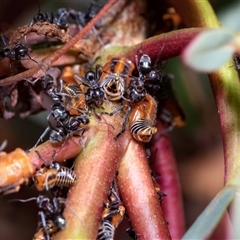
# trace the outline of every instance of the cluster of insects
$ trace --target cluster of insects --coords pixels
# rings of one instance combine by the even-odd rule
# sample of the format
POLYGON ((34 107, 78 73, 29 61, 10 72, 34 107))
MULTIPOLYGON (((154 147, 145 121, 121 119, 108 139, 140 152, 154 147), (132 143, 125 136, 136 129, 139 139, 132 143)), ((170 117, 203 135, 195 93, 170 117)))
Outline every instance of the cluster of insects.
MULTIPOLYGON (((101 120, 102 114, 107 114, 111 116, 120 112, 124 116, 120 132, 114 137, 113 141, 117 141, 118 138, 128 127, 135 140, 145 143, 150 141, 152 137, 157 131, 155 124, 158 114, 169 126, 166 131, 170 130, 175 126, 182 126, 177 119, 180 118, 184 123, 184 118, 172 90, 171 83, 172 77, 168 75, 162 75, 161 71, 156 67, 152 65, 151 58, 146 54, 141 53, 140 58, 138 52, 136 59, 137 74, 134 75, 134 64, 129 60, 124 57, 111 57, 104 66, 96 66, 95 71, 87 71, 85 75, 74 74, 75 83, 71 83, 67 82, 60 78, 55 79, 52 75, 48 73, 36 81, 40 81, 43 89, 52 101, 51 109, 47 118, 48 126, 37 142, 35 146, 49 133, 49 138, 50 142, 64 145, 69 136, 77 136, 81 139, 82 134, 86 131, 91 117, 95 117, 101 120), (104 105, 118 103, 118 107, 108 114, 104 110, 104 105), (163 113, 169 112, 167 119, 163 118, 163 113), (170 103, 171 108, 164 104, 164 101, 170 103), (158 108, 158 100, 160 103, 160 111, 158 108)), ((65 227, 66 221, 63 215, 63 211, 65 206, 66 192, 77 180, 73 170, 63 166, 56 162, 52 161, 48 166, 43 158, 39 155, 43 163, 42 167, 38 169, 32 179, 32 184, 40 191, 47 190, 51 191, 53 198, 42 195, 35 198, 39 211, 39 218, 38 227, 34 239, 49 240, 52 235, 65 227)), ((114 233, 119 224, 126 215, 125 208, 122 203, 114 180, 109 191, 108 197, 103 205, 104 209, 102 215, 97 238, 102 240, 113 239, 114 233)), ((163 195, 158 184, 153 176, 153 183, 160 203, 163 195)), ((131 227, 126 230, 131 238, 138 239, 131 227)), ((7 194, 5 190, 1 188, 0 192, 7 194)))
POLYGON ((157 115, 163 120, 169 124, 167 131, 171 130, 175 126, 182 127, 185 122, 183 112, 179 106, 174 94, 171 83, 172 77, 169 75, 162 75, 161 71, 152 65, 150 57, 146 54, 142 54, 139 60, 139 54, 136 54, 136 64, 138 73, 137 76, 133 76, 134 64, 129 60, 124 57, 110 57, 104 66, 97 65, 94 71, 87 71, 85 76, 76 74, 73 76, 75 83, 69 83, 61 79, 57 79, 57 84, 49 73, 39 79, 46 94, 51 98, 53 102, 50 113, 47 118, 49 125, 37 142, 35 146, 45 137, 47 133, 51 133, 49 139, 52 143, 62 142, 70 136, 81 136, 84 132, 92 116, 94 116, 101 120, 101 114, 107 114, 111 116, 120 112, 124 114, 121 131, 114 137, 115 141, 126 129, 128 125, 134 139, 141 142, 149 142, 158 129, 155 126, 157 115), (112 112, 106 113, 104 110, 104 104, 118 103, 118 105, 112 112), (100 108, 100 114, 95 110, 100 108), (53 120, 54 124, 50 121, 53 120))
MULTIPOLYGON (((35 148, 48 134, 50 143, 64 145, 70 136, 78 137, 80 142, 84 132, 88 130, 91 119, 95 118, 101 123, 103 115, 112 116, 116 114, 123 116, 121 130, 114 136, 113 141, 117 141, 120 136, 128 129, 135 140, 144 143, 148 143, 157 131, 156 122, 158 118, 165 122, 167 126, 163 134, 171 130, 175 127, 182 127, 185 122, 184 114, 178 103, 171 85, 172 76, 163 74, 157 63, 153 64, 152 60, 148 54, 138 51, 135 56, 135 63, 122 56, 109 56, 105 65, 98 65, 84 73, 75 73, 72 77, 73 81, 69 81, 63 76, 53 76, 49 70, 43 77, 25 81, 34 84, 39 84, 44 93, 51 101, 51 107, 47 118, 48 126, 39 138, 33 148, 35 148), (112 111, 105 112, 106 105, 111 107, 112 111)), ((50 165, 38 154, 43 163, 30 180, 26 175, 19 182, 0 188, 0 194, 8 194, 18 191, 21 184, 29 182, 29 185, 33 185, 39 191, 50 191, 52 197, 42 194, 37 197, 19 201, 24 202, 35 200, 38 208, 38 227, 33 239, 38 240, 50 240, 52 236, 66 226, 66 220, 63 215, 63 211, 66 206, 66 199, 68 190, 77 180, 74 170, 54 162, 54 154, 50 165)), ((97 240, 108 240, 113 239, 116 228, 127 214, 117 189, 116 178, 114 178, 106 200, 103 204, 103 211, 99 226, 97 240)), ((67 31, 69 24, 74 23, 81 29, 91 20, 100 9, 98 5, 92 4, 87 13, 72 9, 60 8, 54 13, 44 13, 38 12, 29 25, 31 27, 38 23, 46 22, 54 25, 63 31, 67 31)), ((10 61, 20 61, 27 57, 33 60, 30 56, 31 49, 21 42, 10 43, 6 36, 1 35, 2 48, 0 48, 0 60, 8 57, 10 61)), ((160 203, 164 195, 154 177, 152 176, 154 186, 160 203)), ((130 237, 138 239, 131 225, 127 230, 130 237)), ((101 26, 100 21, 92 30, 101 26)))

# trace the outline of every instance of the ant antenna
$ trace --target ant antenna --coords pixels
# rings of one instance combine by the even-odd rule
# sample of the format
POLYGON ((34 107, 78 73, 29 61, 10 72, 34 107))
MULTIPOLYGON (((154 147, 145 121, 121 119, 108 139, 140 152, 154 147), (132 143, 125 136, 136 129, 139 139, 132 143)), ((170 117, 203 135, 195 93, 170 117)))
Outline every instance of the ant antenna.
POLYGON ((5 139, 0 146, 0 152, 2 152, 5 148, 6 147, 8 142, 7 141, 6 139, 5 139))
POLYGON ((8 201, 10 202, 28 202, 38 199, 35 197, 27 199, 14 199, 8 201))
POLYGON ((8 46, 9 39, 5 36, 2 34, 1 33, 1 38, 5 48, 6 47, 8 46))

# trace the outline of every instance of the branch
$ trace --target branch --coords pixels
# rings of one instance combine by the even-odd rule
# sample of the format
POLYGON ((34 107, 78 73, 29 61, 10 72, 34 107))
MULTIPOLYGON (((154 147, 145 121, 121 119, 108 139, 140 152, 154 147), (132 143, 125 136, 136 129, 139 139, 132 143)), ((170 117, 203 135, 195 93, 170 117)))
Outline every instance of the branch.
POLYGON ((153 137, 151 144, 151 155, 154 158, 153 167, 154 172, 161 175, 157 181, 161 187, 161 189, 167 196, 163 198, 162 206, 164 215, 166 220, 169 224, 169 230, 173 239, 181 239, 185 231, 183 202, 180 183, 178 171, 175 158, 169 137, 166 135, 159 135, 166 129, 163 124, 159 121, 157 125, 158 131, 153 137))
POLYGON ((39 64, 39 66, 13 76, 5 78, 6 79, 1 80, 0 86, 3 86, 18 82, 24 78, 32 77, 33 75, 37 73, 39 78, 40 77, 45 74, 45 73, 50 67, 53 62, 54 62, 61 56, 65 53, 75 44, 87 34, 93 27, 108 11, 117 1, 118 0, 109 0, 107 3, 91 21, 75 36, 67 43, 64 45, 59 49, 42 60, 39 64))
POLYGON ((145 150, 142 144, 139 143, 134 140, 132 140, 129 145, 125 154, 123 157, 120 165, 118 171, 117 181, 120 193, 129 216, 133 227, 139 239, 171 239, 171 237, 168 230, 167 223, 164 218, 163 214, 151 176, 146 156, 145 150))

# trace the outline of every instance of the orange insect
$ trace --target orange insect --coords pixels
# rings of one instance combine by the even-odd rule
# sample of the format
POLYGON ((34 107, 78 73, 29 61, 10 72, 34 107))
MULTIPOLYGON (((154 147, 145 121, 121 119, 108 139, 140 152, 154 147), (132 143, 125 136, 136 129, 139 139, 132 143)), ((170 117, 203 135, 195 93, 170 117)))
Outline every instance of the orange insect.
POLYGON ((130 77, 135 67, 133 63, 129 60, 124 57, 112 57, 101 69, 101 73, 99 81, 100 87, 102 87, 104 90, 108 100, 112 101, 116 101, 121 99, 125 91, 126 86, 128 85, 130 81, 130 77))
POLYGON ((84 92, 83 92, 78 84, 63 84, 63 89, 62 94, 65 108, 69 113, 71 115, 78 115, 81 113, 86 113, 87 111, 87 106, 84 92))
POLYGON ((7 194, 13 193, 19 191, 20 187, 20 185, 24 183, 28 183, 28 178, 32 176, 35 171, 35 168, 30 161, 29 157, 27 155, 22 149, 18 148, 12 152, 8 154, 2 152, 0 155, 0 194, 6 195, 7 194))
POLYGON ((44 162, 44 166, 39 169, 33 177, 33 180, 34 184, 38 191, 48 190, 56 186, 59 187, 65 187, 69 188, 73 184, 76 182, 76 176, 74 171, 66 167, 62 166, 57 162, 52 162, 56 153, 55 150, 51 159, 51 163, 48 167, 46 161, 40 154, 37 150, 36 152, 40 159, 44 162))
POLYGON ((62 166, 59 163, 55 162, 48 167, 44 167, 37 171, 33 178, 34 182, 34 183, 38 191, 41 191, 45 189, 47 190, 54 187, 54 186, 65 187, 69 187, 74 183, 76 182, 76 176, 74 172, 70 169, 66 167, 62 166))
POLYGON ((52 220, 47 220, 45 226, 39 228, 35 234, 33 238, 33 240, 43 240, 50 239, 50 235, 51 236, 55 233, 59 231, 59 230, 58 226, 55 225, 52 220))
POLYGON ((150 95, 146 94, 144 98, 135 104, 132 108, 128 118, 129 120, 130 130, 132 134, 133 137, 137 140, 143 142, 149 142, 151 139, 152 135, 156 133, 157 132, 157 128, 155 127, 156 119, 157 107, 157 103, 154 98, 150 95))
POLYGON ((125 207, 122 205, 121 200, 118 193, 116 184, 116 180, 114 179, 111 186, 106 202, 104 204, 104 209, 102 214, 102 218, 100 226, 98 232, 97 240, 100 240, 113 239, 115 230, 123 219, 125 212, 125 207))

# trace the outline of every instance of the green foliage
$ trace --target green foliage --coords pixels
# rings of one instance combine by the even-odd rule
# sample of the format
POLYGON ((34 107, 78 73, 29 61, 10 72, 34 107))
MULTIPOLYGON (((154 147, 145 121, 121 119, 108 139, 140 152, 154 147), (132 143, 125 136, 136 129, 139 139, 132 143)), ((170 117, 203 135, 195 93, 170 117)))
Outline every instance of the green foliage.
POLYGON ((209 72, 216 70, 229 60, 235 51, 233 43, 235 36, 234 32, 224 29, 210 29, 212 30, 207 30, 197 36, 186 48, 183 53, 183 59, 186 64, 190 67, 198 71, 209 72))
POLYGON ((221 190, 205 209, 188 231, 186 233, 183 237, 182 239, 205 239, 210 236, 210 235, 214 230, 220 221, 224 213, 227 209, 229 205, 232 201, 235 195, 236 186, 226 186, 221 190))

